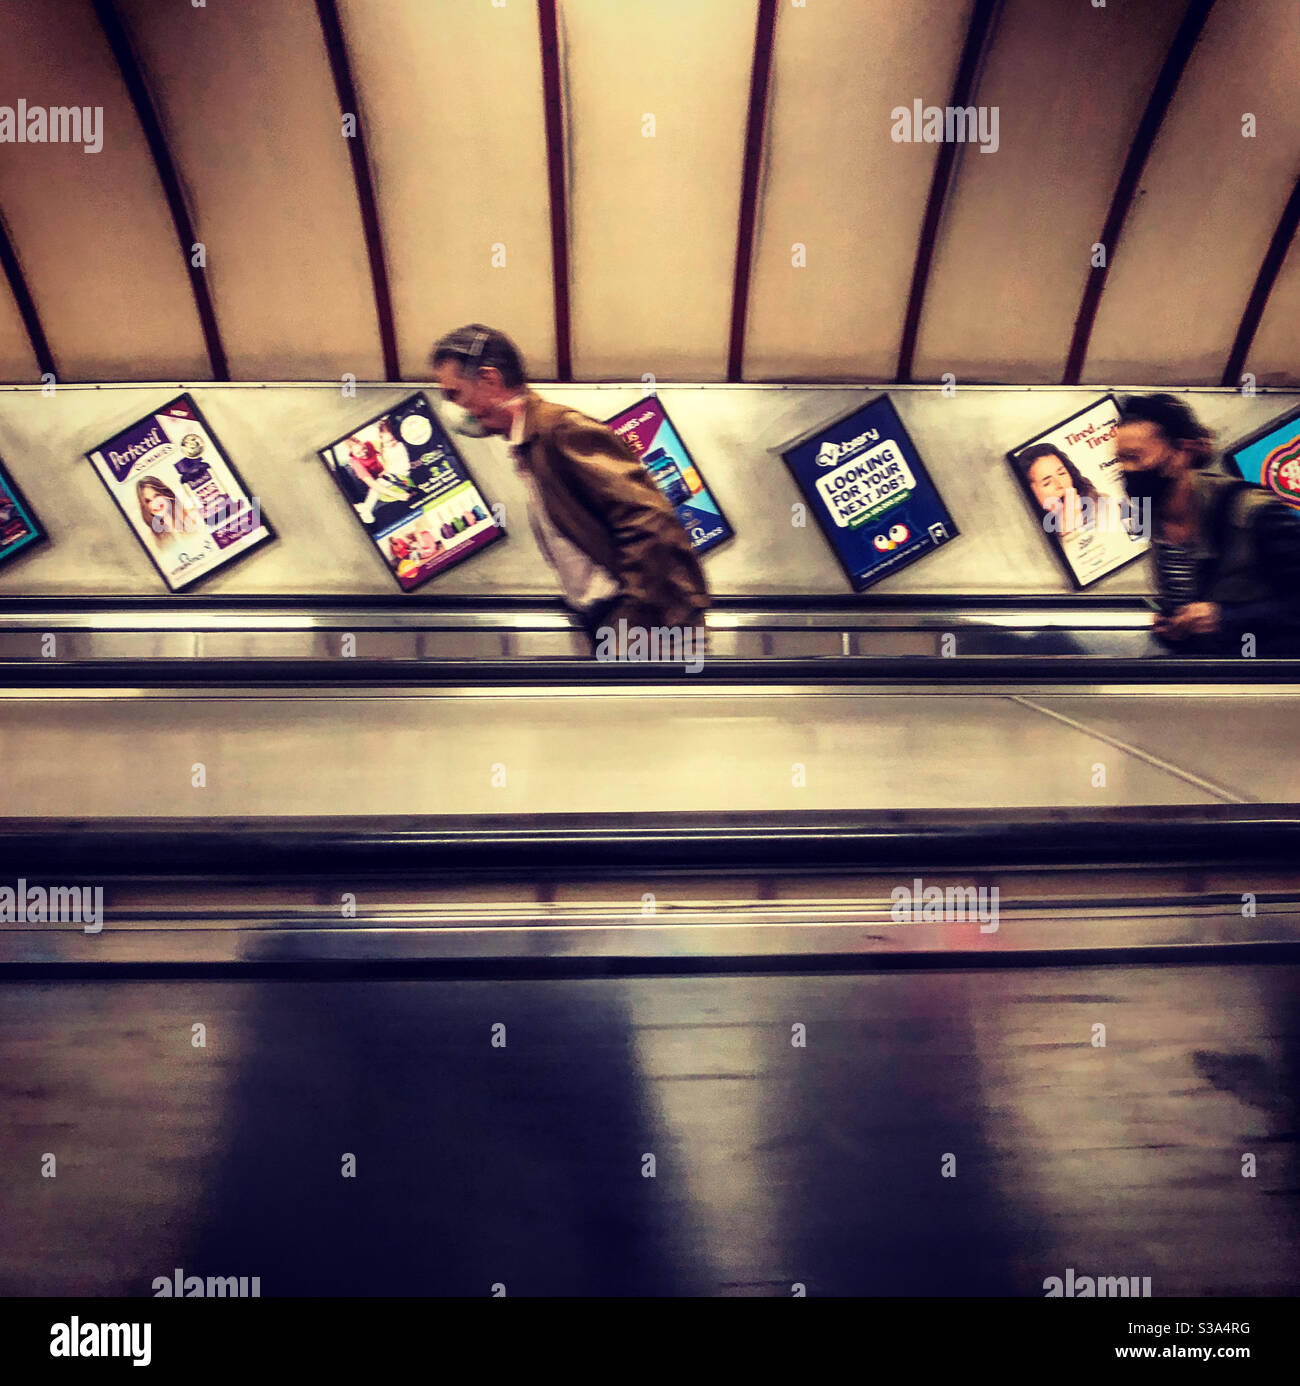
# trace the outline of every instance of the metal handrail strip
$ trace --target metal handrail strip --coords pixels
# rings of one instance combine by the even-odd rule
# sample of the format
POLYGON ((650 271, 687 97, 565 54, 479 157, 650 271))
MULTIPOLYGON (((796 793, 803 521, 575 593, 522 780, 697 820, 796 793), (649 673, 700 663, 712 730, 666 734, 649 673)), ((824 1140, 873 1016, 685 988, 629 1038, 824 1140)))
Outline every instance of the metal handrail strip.
POLYGON ((1092 681, 1175 685, 1228 683, 1289 684, 1300 682, 1300 660, 1163 658, 1095 655, 823 655, 801 658, 710 655, 697 670, 681 663, 598 661, 583 656, 473 659, 373 658, 208 658, 200 656, 115 659, 0 659, 0 688, 148 688, 160 686, 299 686, 305 689, 331 684, 351 687, 411 684, 429 687, 497 685, 547 687, 579 681, 591 688, 632 684, 659 687, 669 683, 683 690, 729 683, 776 684, 856 684, 863 687, 900 682, 945 684, 964 680, 994 686, 1092 681))
POLYGON ((346 872, 522 872, 611 871, 631 869, 719 870, 741 866, 771 874, 793 867, 839 870, 899 865, 973 863, 990 872, 1004 863, 1072 865, 1080 860, 1129 865, 1188 864, 1206 869, 1249 862, 1293 866, 1300 858, 1300 808, 1290 804, 1215 804, 1182 807, 1134 806, 1096 810, 832 811, 761 814, 684 812, 657 814, 558 814, 541 816, 327 817, 144 819, 0 818, 0 870, 16 874, 57 873, 140 879, 130 863, 145 860, 175 864, 159 878, 240 875, 242 862, 257 861, 260 873, 333 876, 346 872), (1043 832, 1045 824, 1070 831, 1043 832))

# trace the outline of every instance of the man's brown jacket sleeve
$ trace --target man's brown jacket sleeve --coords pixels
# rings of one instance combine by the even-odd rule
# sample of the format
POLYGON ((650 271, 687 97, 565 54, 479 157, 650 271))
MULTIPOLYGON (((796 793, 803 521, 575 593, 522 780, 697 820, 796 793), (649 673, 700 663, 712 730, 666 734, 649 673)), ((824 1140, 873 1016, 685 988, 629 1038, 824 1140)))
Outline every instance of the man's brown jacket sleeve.
POLYGON ((661 625, 694 625, 710 603, 703 573, 689 538, 669 501, 662 495, 633 451, 606 427, 573 411, 562 419, 553 436, 554 447, 577 495, 604 524, 613 548, 613 572, 623 588, 623 600, 612 617, 624 616, 632 624, 661 625))

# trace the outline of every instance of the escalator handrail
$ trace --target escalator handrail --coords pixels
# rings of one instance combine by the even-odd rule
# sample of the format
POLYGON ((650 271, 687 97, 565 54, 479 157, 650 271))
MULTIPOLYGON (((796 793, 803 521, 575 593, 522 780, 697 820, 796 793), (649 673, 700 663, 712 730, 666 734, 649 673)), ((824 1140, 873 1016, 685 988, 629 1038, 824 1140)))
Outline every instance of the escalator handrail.
POLYGON ((403 657, 235 658, 204 657, 0 659, 0 688, 226 686, 417 685, 435 687, 652 683, 707 684, 872 684, 923 683, 1188 685, 1193 684, 1291 684, 1300 680, 1300 659, 1220 659, 1072 654, 1053 655, 854 655, 752 658, 709 655, 698 669, 667 661, 601 661, 583 656, 452 659, 403 657))
POLYGON ((86 819, 0 819, 0 886, 15 877, 128 878, 326 876, 408 873, 509 874, 666 869, 859 870, 920 866, 980 868, 1062 865, 1295 866, 1300 862, 1300 806, 1286 804, 1226 805, 1092 809, 819 812, 791 814, 660 814, 507 816, 86 819))

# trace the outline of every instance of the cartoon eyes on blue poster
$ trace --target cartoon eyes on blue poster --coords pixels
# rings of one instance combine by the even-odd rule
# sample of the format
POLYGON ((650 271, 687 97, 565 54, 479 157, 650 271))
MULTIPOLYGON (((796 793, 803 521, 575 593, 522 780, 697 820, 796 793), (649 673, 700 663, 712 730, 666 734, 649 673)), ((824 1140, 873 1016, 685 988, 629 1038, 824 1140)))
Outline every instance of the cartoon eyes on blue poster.
POLYGON ((638 454, 656 485, 674 507, 681 523, 691 538, 694 552, 701 555, 734 536, 734 531, 698 472, 690 455, 657 398, 649 396, 606 421, 607 425, 638 454))
POLYGON ((888 396, 882 396, 848 416, 822 429, 782 454, 856 591, 861 591, 920 558, 959 534, 888 396))
POLYGON ((44 539, 43 531, 15 484, 0 466, 0 563, 27 547, 44 539))

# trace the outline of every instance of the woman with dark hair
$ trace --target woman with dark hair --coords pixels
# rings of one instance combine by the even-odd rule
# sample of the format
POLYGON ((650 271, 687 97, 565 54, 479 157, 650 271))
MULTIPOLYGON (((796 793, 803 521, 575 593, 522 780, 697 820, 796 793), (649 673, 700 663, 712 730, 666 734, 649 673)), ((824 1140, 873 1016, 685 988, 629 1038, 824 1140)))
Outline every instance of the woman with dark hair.
POLYGON ((1044 529, 1058 537, 1064 558, 1079 585, 1087 585, 1134 557, 1134 537, 1124 526, 1119 503, 1099 491, 1060 448, 1051 444, 1038 444, 1025 449, 1014 458, 1024 482, 1042 510, 1044 529))
POLYGON ((1129 396, 1121 402, 1120 428, 1135 424, 1148 424, 1169 443, 1176 441, 1188 452, 1188 464, 1194 471, 1205 467, 1213 458, 1213 433, 1198 421, 1189 406, 1170 394, 1158 393, 1146 396, 1129 396))
POLYGON ((1300 656, 1300 514, 1261 488, 1211 469, 1213 435, 1183 402, 1168 394, 1129 397, 1123 401, 1115 448, 1130 498, 1149 509, 1160 614, 1153 627, 1156 637, 1178 652, 1215 656, 1300 656))
POLYGON ((1021 474, 1043 511, 1054 512, 1057 518, 1057 531, 1063 539, 1079 528, 1081 517, 1080 497, 1086 497, 1095 508, 1099 495, 1096 486, 1086 478, 1060 449, 1049 443, 1029 447, 1015 458, 1021 474))

